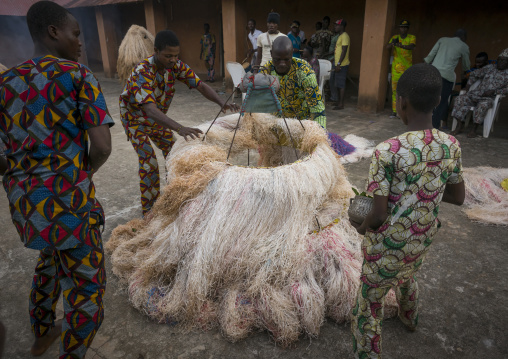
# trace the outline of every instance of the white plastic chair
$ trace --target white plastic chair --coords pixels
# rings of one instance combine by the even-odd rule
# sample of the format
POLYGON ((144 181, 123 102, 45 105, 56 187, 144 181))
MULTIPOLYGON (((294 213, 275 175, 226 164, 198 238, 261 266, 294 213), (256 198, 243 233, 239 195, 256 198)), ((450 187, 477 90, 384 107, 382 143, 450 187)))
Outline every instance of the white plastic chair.
POLYGON ((319 89, 321 93, 323 101, 324 102, 325 101, 325 97, 323 93, 323 90, 325 82, 326 81, 330 79, 330 73, 332 65, 330 61, 325 59, 318 59, 320 68, 320 80, 319 89))
MULTIPOLYGON (((483 125, 483 137, 488 138, 490 134, 493 130, 493 121, 497 120, 500 103, 501 99, 505 96, 498 94, 495 98, 492 107, 488 111, 485 117, 483 125)), ((469 90, 470 91, 476 88, 481 84, 481 79, 472 84, 469 90)), ((452 128, 454 131, 457 125, 457 121, 454 117, 452 128)), ((469 121, 470 116, 466 116, 465 126, 467 126, 469 121)), ((460 95, 466 94, 466 90, 461 90, 460 95)), ((471 106, 470 111, 474 111, 475 106, 471 106)))
MULTIPOLYGON (((241 64, 237 62, 233 62, 229 61, 231 62, 227 62, 226 66, 227 70, 231 76, 233 83, 234 87, 236 88, 241 82, 246 73, 245 70, 241 64)), ((243 92, 242 96, 242 100, 244 99, 245 95, 243 92)))

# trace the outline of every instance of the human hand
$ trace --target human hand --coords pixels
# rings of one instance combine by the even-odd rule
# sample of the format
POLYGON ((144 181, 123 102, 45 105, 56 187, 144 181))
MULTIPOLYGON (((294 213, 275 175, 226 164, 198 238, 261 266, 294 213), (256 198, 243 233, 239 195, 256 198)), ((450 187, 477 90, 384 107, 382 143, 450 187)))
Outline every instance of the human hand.
POLYGON ((226 113, 228 109, 229 110, 232 112, 238 112, 240 108, 236 103, 233 103, 229 104, 224 104, 221 111, 224 113, 226 113))
POLYGON ((350 224, 359 232, 357 233, 364 235, 365 233, 365 228, 363 228, 362 224, 359 223, 354 221, 351 219, 349 219, 350 224))
POLYGON ((184 137, 184 138, 187 142, 188 140, 187 136, 191 137, 189 138, 191 139, 195 139, 201 137, 198 135, 203 133, 200 129, 187 127, 181 127, 177 132, 180 136, 184 137))
POLYGON ((335 68, 335 72, 338 72, 336 73, 340 72, 341 68, 341 66, 340 65, 336 65, 335 68))
POLYGON ((485 91, 482 95, 482 97, 493 97, 495 94, 495 90, 487 90, 489 91, 485 91))

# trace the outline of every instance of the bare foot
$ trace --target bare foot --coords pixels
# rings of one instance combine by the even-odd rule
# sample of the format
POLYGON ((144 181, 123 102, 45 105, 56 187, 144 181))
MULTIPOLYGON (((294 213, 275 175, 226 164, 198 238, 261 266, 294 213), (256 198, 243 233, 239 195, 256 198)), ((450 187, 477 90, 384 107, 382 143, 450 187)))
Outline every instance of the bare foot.
POLYGON ((476 131, 473 130, 469 132, 467 136, 469 138, 475 138, 479 135, 476 134, 476 131))
POLYGON ((459 129, 459 127, 457 128, 453 131, 450 132, 450 135, 455 136, 463 132, 461 126, 459 129))
POLYGON ((46 352, 46 351, 52 344, 56 339, 60 338, 62 331, 62 320, 58 320, 53 328, 45 335, 41 337, 35 339, 35 341, 31 348, 31 352, 32 356, 39 356, 46 352))

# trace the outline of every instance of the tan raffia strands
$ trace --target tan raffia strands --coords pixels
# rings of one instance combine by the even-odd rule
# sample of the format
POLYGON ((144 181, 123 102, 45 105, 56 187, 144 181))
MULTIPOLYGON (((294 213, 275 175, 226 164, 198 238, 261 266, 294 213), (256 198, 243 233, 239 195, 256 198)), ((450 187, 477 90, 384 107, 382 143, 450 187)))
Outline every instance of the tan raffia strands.
POLYGON ((4 72, 4 71, 8 70, 8 68, 2 64, 0 62, 0 73, 4 72))
POLYGON ((138 63, 152 55, 154 50, 154 37, 146 28, 136 25, 132 25, 129 29, 121 43, 119 48, 117 64, 117 70, 119 78, 122 83, 125 83, 130 75, 133 69, 138 63))
MULTIPOLYGON (((112 252, 113 272, 128 283, 129 297, 134 306, 158 321, 178 325, 182 330, 219 328, 227 339, 237 341, 260 329, 268 330, 279 345, 288 345, 297 340, 301 334, 317 337, 326 315, 339 322, 348 321, 358 288, 362 260, 361 237, 347 220, 348 203, 353 194, 340 159, 329 145, 326 132, 316 122, 304 121, 305 131, 297 120, 287 120, 292 139, 283 120, 264 114, 246 115, 241 119, 232 150, 230 161, 226 159, 239 114, 219 118, 204 140, 185 141, 178 138, 166 162, 168 170, 167 185, 152 211, 153 219, 148 223, 135 220, 115 229, 106 248, 112 252), (247 166, 247 149, 251 155, 251 167, 247 166), (297 144, 299 160, 295 156, 293 142, 297 144)), ((387 314, 396 315, 395 297, 391 293, 387 300, 387 314)), ((209 127, 207 123, 198 127, 204 131, 209 127)))
POLYGON ((464 168, 464 181, 466 189, 466 196, 464 204, 465 209, 464 212, 471 220, 485 224, 508 226, 508 193, 501 186, 501 182, 508 177, 508 168, 476 167, 474 168, 464 168))

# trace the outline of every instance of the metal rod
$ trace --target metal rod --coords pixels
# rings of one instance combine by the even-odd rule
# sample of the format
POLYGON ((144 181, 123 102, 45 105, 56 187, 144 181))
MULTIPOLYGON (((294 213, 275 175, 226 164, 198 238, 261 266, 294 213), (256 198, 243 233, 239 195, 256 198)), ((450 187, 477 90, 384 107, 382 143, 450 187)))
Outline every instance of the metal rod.
POLYGON ((236 124, 234 135, 231 143, 230 146, 228 153, 227 160, 225 161, 228 161, 232 148, 233 144, 239 124, 241 117, 241 112, 240 114, 237 122, 237 126, 236 124))
POLYGON ((294 109, 290 104, 290 102, 286 100, 286 98, 283 93, 279 90, 279 92, 284 99, 288 104, 288 105, 295 114, 297 117, 297 119, 300 123, 304 131, 305 131, 305 128, 301 120, 298 116, 298 115, 294 109))
MULTIPOLYGON (((211 124, 203 136, 202 141, 204 141, 206 136, 211 128, 222 111, 223 109, 223 107, 222 106, 218 113, 214 120, 213 120, 211 124)), ((233 89, 233 91, 226 101, 225 104, 229 101, 235 92, 239 87, 239 85, 233 89)))
POLYGON ((315 217, 319 230, 321 230, 321 227, 319 222, 318 219, 317 215, 315 215, 315 217))
POLYGON ((285 117, 283 117, 284 121, 288 131, 291 141, 293 145, 293 147, 295 151, 296 158, 297 160, 299 159, 298 152, 297 154, 296 142, 294 141, 292 136, 288 125, 285 117))
POLYGON ((250 167, 250 149, 248 149, 248 167, 250 167))

